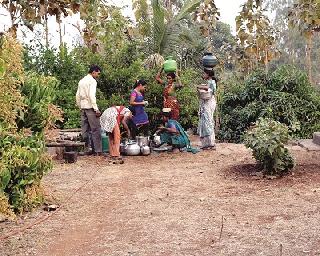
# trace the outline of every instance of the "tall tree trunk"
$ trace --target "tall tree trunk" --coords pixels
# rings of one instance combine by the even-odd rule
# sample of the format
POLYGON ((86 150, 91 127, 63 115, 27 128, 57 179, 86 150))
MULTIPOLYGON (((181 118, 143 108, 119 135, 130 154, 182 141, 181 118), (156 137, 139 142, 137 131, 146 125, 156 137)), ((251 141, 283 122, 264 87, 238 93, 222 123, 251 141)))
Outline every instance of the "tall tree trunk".
MULTIPOLYGON (((59 53, 61 58, 64 56, 65 52, 65 50, 63 40, 63 35, 66 33, 62 31, 62 26, 60 17, 58 21, 59 33, 59 41, 60 39, 59 46, 59 51, 60 49, 59 53)), ((65 32, 65 29, 64 30, 65 32)))
POLYGON ((212 39, 212 29, 210 25, 208 27, 208 38, 207 36, 208 40, 207 51, 209 52, 213 52, 212 39))
MULTIPOLYGON (((11 12, 10 10, 6 10, 9 12, 11 21, 11 26, 8 30, 14 38, 17 38, 17 29, 18 25, 16 24, 16 20, 15 15, 16 17, 16 12, 11 12)), ((4 23, 4 32, 6 27, 6 26, 4 23)))
POLYGON ((259 45, 260 44, 256 43, 257 50, 256 55, 254 66, 254 68, 257 68, 259 66, 260 58, 260 52, 259 48, 260 50, 259 45))
POLYGON ((61 22, 60 18, 58 21, 59 35, 59 42, 60 52, 63 46, 62 31, 61 22))
POLYGON ((265 52, 264 65, 265 63, 265 72, 268 73, 269 69, 268 53, 268 49, 266 49, 265 52))
POLYGON ((311 83, 313 82, 312 77, 312 63, 311 59, 312 45, 312 36, 313 36, 312 32, 309 32, 307 35, 307 41, 306 58, 306 64, 308 71, 308 76, 311 83))
POLYGON ((48 1, 46 0, 45 3, 45 17, 44 15, 45 19, 45 43, 47 50, 49 47, 49 40, 48 25, 48 1))
POLYGON ((46 15, 45 20, 45 45, 48 50, 49 46, 49 41, 48 36, 49 38, 48 27, 48 19, 46 15))

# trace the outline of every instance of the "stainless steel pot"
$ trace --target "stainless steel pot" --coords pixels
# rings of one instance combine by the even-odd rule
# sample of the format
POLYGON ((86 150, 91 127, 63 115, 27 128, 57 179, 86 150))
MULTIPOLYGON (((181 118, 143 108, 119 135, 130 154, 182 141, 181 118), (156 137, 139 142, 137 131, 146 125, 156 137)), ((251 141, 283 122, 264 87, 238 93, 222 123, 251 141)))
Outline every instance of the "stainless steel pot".
POLYGON ((146 145, 141 147, 141 151, 142 155, 150 155, 151 151, 150 147, 146 145))
POLYGON ((147 145, 149 145, 149 138, 144 136, 138 136, 136 137, 137 143, 140 147, 147 145))
POLYGON ((127 144, 125 148, 125 154, 131 156, 139 155, 141 151, 140 147, 137 143, 133 143, 131 144, 127 144))

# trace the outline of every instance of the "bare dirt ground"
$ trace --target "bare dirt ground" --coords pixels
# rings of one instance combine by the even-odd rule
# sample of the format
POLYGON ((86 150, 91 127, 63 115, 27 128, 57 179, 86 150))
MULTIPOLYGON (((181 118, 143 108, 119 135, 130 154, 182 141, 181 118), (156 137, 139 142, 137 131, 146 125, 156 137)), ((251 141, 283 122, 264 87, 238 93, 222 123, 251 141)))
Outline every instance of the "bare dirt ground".
POLYGON ((127 256, 156 255, 254 255, 275 256, 320 255, 320 152, 308 152, 298 146, 291 147, 297 164, 291 175, 276 179, 266 179, 257 174, 257 168, 251 154, 243 145, 227 144, 220 143, 215 151, 205 151, 197 154, 187 153, 172 154, 164 153, 149 156, 127 157, 124 165, 108 165, 103 157, 81 157, 76 164, 66 164, 56 163, 53 171, 45 177, 43 185, 47 194, 62 206, 57 211, 48 213, 40 209, 23 217, 16 222, 0 223, 0 236, 10 233, 42 219, 46 219, 21 233, 16 234, 5 240, 0 240, 0 255, 122 255, 127 256))

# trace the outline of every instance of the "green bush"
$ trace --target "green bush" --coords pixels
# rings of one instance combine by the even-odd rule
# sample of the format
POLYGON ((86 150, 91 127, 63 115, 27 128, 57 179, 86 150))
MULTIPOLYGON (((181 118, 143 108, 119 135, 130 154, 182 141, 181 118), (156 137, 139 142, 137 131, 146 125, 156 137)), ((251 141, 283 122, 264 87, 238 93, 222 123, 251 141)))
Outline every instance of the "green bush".
POLYGON ((235 78, 228 80, 221 96, 222 100, 218 103, 221 115, 220 116, 221 123, 218 138, 225 141, 240 142, 243 134, 250 126, 253 123, 261 117, 270 118, 285 124, 289 127, 292 136, 299 138, 308 138, 312 136, 312 133, 320 129, 320 94, 309 82, 305 73, 291 66, 281 66, 271 74, 267 74, 263 71, 259 71, 253 72, 242 84, 235 78))
POLYGON ((57 93, 56 91, 58 87, 58 81, 54 77, 39 75, 35 73, 29 73, 26 77, 25 81, 20 90, 24 98, 24 102, 26 106, 25 110, 20 116, 17 120, 18 128, 30 128, 34 132, 41 132, 47 127, 53 126, 57 120, 61 119, 61 111, 56 108, 54 109, 58 111, 52 111, 54 107, 53 102, 55 101, 57 93))
POLYGON ((185 129, 189 128, 193 128, 197 126, 199 118, 198 116, 199 104, 199 99, 198 99, 196 86, 204 82, 199 72, 193 69, 186 69, 181 72, 180 76, 183 86, 177 93, 177 97, 181 107, 180 114, 180 123, 185 129))
POLYGON ((56 78, 40 76, 36 74, 26 75, 22 67, 22 47, 12 38, 4 36, 5 43, 0 46, 0 51, 1 55, 6 61, 6 70, 5 77, 0 79, 0 106, 3 113, 0 117, 0 213, 6 216, 12 215, 12 209, 16 212, 20 212, 28 210, 41 203, 43 199, 43 195, 40 184, 43 175, 52 168, 52 162, 45 152, 44 138, 42 134, 43 128, 55 121, 54 117, 57 110, 52 103, 55 94, 56 78))
POLYGON ((263 119, 261 118, 251 130, 247 131, 244 137, 245 139, 245 145, 253 150, 253 156, 259 163, 263 168, 265 174, 276 175, 282 175, 286 173, 294 167, 294 161, 292 157, 287 148, 285 148, 285 143, 287 143, 289 138, 289 131, 287 126, 276 121, 269 119, 263 119))
POLYGON ((40 189, 40 182, 44 174, 52 168, 52 162, 50 157, 45 152, 45 147, 43 138, 40 135, 36 136, 29 136, 21 132, 13 134, 0 127, 0 192, 7 196, 10 204, 16 212, 20 212, 31 209, 42 202, 42 192, 40 189))
POLYGON ((59 124, 61 127, 70 128, 80 127, 80 112, 77 106, 76 107, 75 97, 79 80, 87 74, 90 63, 88 59, 93 58, 92 55, 84 51, 81 56, 77 48, 70 52, 64 47, 60 52, 54 49, 47 49, 45 46, 41 45, 36 49, 25 48, 24 61, 25 69, 31 73, 35 72, 44 76, 53 76, 58 82, 58 86, 55 88, 54 103, 64 111, 63 117, 64 122, 59 124))

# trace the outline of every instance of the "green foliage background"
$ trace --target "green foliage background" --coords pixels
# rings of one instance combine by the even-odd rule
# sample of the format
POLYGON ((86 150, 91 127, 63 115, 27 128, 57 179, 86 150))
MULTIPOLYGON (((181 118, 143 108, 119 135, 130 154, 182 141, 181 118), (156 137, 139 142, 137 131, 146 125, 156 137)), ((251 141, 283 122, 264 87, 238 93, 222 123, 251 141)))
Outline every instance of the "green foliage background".
MULTIPOLYGON (((102 67, 102 74, 98 81, 97 99, 99 107, 102 111, 115 104, 121 104, 128 105, 129 101, 130 93, 134 88, 134 84, 137 79, 145 79, 148 84, 145 99, 149 101, 150 105, 146 108, 152 125, 156 126, 159 122, 163 99, 162 94, 163 86, 156 83, 155 76, 158 71, 157 69, 145 69, 136 44, 129 44, 107 59, 99 54, 95 54, 84 48, 77 48, 69 52, 65 49, 61 54, 52 49, 41 51, 39 55, 32 55, 31 49, 26 49, 25 54, 25 63, 26 69, 33 72, 37 70, 46 75, 54 76, 59 82, 57 87, 55 87, 56 95, 54 102, 64 110, 64 122, 60 124, 60 128, 71 128, 80 127, 80 112, 75 104, 75 96, 79 80, 87 74, 88 68, 92 62, 102 67)), ((189 68, 181 72, 181 80, 184 86, 178 93, 178 99, 181 104, 181 123, 187 128, 195 126, 197 122, 198 100, 196 92, 196 84, 201 81, 199 74, 196 70, 189 68)))

